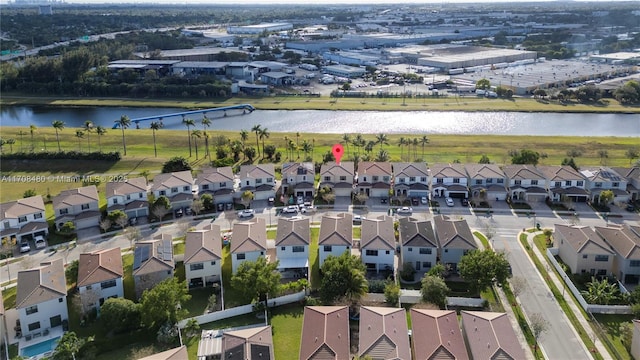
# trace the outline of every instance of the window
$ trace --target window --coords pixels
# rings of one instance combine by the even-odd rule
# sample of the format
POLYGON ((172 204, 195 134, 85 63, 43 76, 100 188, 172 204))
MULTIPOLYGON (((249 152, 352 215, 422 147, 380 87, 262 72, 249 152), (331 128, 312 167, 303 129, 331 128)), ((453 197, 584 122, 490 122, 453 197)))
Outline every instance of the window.
POLYGON ((268 183, 273 183, 273 178, 267 178, 266 181, 268 183))
POLYGON ((408 248, 408 252, 412 252, 413 249, 410 247, 408 248))
POLYGON ((531 185, 538 185, 538 180, 534 180, 536 179, 532 180, 531 181, 531 185))
POLYGON ((561 183, 560 181, 556 181, 554 184, 554 185, 556 188, 561 187, 561 183))
POLYGON ((565 181, 565 186, 571 186, 571 180, 567 180, 569 181, 565 181))
POLYGON ((399 178, 398 181, 399 179, 399 183, 405 183, 405 178, 399 178))
POLYGON ((304 246, 293 246, 292 250, 295 254, 296 253, 304 252, 304 246))
POLYGON ((38 308, 37 305, 35 305, 26 308, 26 314, 29 315, 33 314, 38 312, 38 308))
POLYGON ((514 184, 517 185, 521 185, 521 180, 514 180, 514 184))
POLYGON ((41 219, 43 217, 42 213, 35 213, 34 215, 34 219, 41 219))
POLYGON ((211 263, 209 264, 213 265, 211 266, 216 265, 216 261, 211 261, 211 263))
POLYGON ((65 298, 60 298, 58 299, 59 303, 62 303, 64 299, 65 298))
POLYGON ((596 255, 595 257, 595 261, 600 262, 604 262, 608 261, 608 255, 596 255))
POLYGON ((388 176, 383 176, 383 182, 388 183, 390 181, 390 177, 388 176))
POLYGON ((487 184, 491 184, 493 183, 493 179, 491 178, 487 178, 486 181, 487 184))
POLYGON ((602 187, 602 183, 601 182, 597 182, 593 185, 597 188, 601 188, 602 187))
POLYGON ((378 250, 366 250, 366 255, 369 256, 377 256, 378 254, 378 250))
POLYGON ((437 178, 436 181, 437 184, 443 184, 443 182, 444 182, 442 178, 437 178))
POLYGON ((101 283, 101 289, 104 289, 111 288, 116 286, 116 280, 114 279, 110 279, 112 280, 105 281, 101 283))
POLYGON ((423 268, 430 268, 432 267, 432 263, 430 262, 423 262, 422 265, 423 268))
POLYGON ((460 178, 453 178, 453 183, 458 184, 460 183, 460 178))
POLYGON ((262 184, 262 179, 256 179, 256 184, 262 184))
POLYGON ((629 264, 630 267, 640 267, 640 260, 631 260, 629 264))
POLYGON ((421 177, 420 180, 422 182, 426 182, 427 181, 427 177, 421 177))
POLYGON ((190 186, 184 186, 183 189, 183 191, 188 192, 190 192, 191 191, 190 186))
POLYGON ((177 187, 173 187, 172 189, 171 187, 171 193, 176 193, 178 192, 178 188, 177 187))
POLYGON ((388 250, 386 250, 385 254, 389 255, 390 253, 390 251, 388 250))
POLYGON ((587 253, 586 255, 585 253, 582 257, 583 259, 587 259, 588 257, 587 253))
POLYGON ((129 193, 126 197, 127 200, 130 200, 131 199, 131 195, 129 193))
POLYGON ((576 182, 576 186, 579 186, 580 187, 584 185, 584 182, 580 180, 576 182))
POLYGON ((379 176, 372 176, 372 181, 374 182, 378 182, 379 180, 379 176))
POLYGON ((87 285, 86 288, 87 291, 92 290, 92 285, 87 285))
POLYGON ((339 179, 341 181, 346 181, 346 176, 340 176, 339 179))
POLYGON ((144 196, 144 193, 139 193, 139 197, 141 200, 144 196))
POLYGON ((428 255, 432 254, 432 249, 430 248, 421 248, 419 253, 422 254, 428 254, 428 255))
POLYGON ((332 251, 332 247, 330 246, 324 246, 324 252, 330 252, 332 251))
POLYGON ((331 177, 329 176, 324 176, 324 181, 329 182, 331 181, 331 177))
POLYGON ((201 270, 204 268, 203 263, 193 263, 195 264, 190 264, 190 271, 194 271, 201 270))
POLYGON ((159 190, 159 195, 162 196, 166 196, 166 192, 165 190, 161 190, 160 192, 159 190))
POLYGON ((59 214, 62 215, 68 214, 68 210, 66 207, 65 209, 61 209, 59 210, 59 214))
POLYGON ((209 188, 209 184, 203 184, 202 186, 202 190, 208 190, 209 188))
POLYGON ((19 223, 25 222, 27 221, 27 217, 25 216, 20 216, 18 219, 19 223))
POLYGON ((480 179, 476 179, 475 182, 476 185, 480 185, 482 184, 482 180, 480 179))
POLYGON ((444 252, 447 253, 448 253, 448 249, 444 249, 444 252))
POLYGON ((223 188, 221 187, 226 187, 227 183, 226 185, 226 182, 220 182, 219 185, 219 187, 223 188))
POLYGON ((504 183, 504 179, 502 178, 498 178, 497 181, 498 184, 500 184, 504 183))
POLYGON ((113 198, 113 204, 118 204, 118 199, 117 198, 113 198))
POLYGON ((29 331, 33 331, 39 329, 40 329, 40 322, 35 322, 28 325, 28 327, 29 331))
POLYGON ((90 206, 89 204, 82 204, 81 207, 82 210, 88 210, 90 206))
POLYGON ((415 182, 416 177, 415 179, 415 177, 410 177, 409 180, 411 182, 415 182))
MULTIPOLYGON (((302 181, 306 181, 306 176, 303 176, 302 179, 302 181)), ((294 181, 292 179, 289 181, 294 181)))
POLYGON ((243 260, 245 259, 245 255, 244 253, 240 253, 236 255, 236 259, 239 260, 243 260))
POLYGON ((285 246, 282 246, 281 249, 281 251, 285 251, 285 246))
POLYGON ((605 276, 607 274, 607 270, 605 269, 600 269, 597 271, 597 275, 601 276, 605 276))
MULTIPOLYGON (((52 328, 63 325, 62 324, 62 322, 61 315, 55 315, 57 316, 50 317, 50 327, 52 328)), ((101 304, 102 306, 102 303, 101 304)))
POLYGON ((619 187, 619 182, 613 182, 612 185, 612 187, 619 187))

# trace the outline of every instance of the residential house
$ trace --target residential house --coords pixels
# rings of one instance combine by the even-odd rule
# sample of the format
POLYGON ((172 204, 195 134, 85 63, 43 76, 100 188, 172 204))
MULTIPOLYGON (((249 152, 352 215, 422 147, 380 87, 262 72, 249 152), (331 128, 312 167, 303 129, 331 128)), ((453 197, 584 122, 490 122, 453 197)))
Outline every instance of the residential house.
POLYGON ((207 194, 211 194, 213 197, 214 204, 224 204, 233 202, 234 184, 234 176, 232 170, 232 168, 227 166, 214 168, 208 167, 203 169, 201 173, 198 175, 195 183, 198 187, 199 195, 207 194))
POLYGON ((185 268, 185 276, 189 288, 207 286, 213 285, 216 282, 222 282, 222 273, 221 269, 222 263, 222 255, 221 234, 220 225, 208 224, 205 229, 199 230, 188 231, 185 238, 184 264, 185 268))
POLYGON ((67 293, 64 267, 62 258, 44 262, 39 266, 18 272, 17 281, 16 306, 21 327, 22 338, 19 343, 20 349, 48 340, 52 336, 61 336, 66 329, 64 329, 68 323, 67 293))
POLYGON ((350 342, 349 311, 347 306, 306 306, 304 312, 299 359, 304 360, 324 359, 331 360, 335 360, 350 359, 350 342))
POLYGON ((122 257, 120 247, 103 250, 97 250, 93 252, 80 254, 78 265, 78 274, 77 285, 81 300, 82 306, 87 310, 94 307, 99 308, 107 298, 124 297, 123 277, 124 275, 122 257))
POLYGON ((233 228, 233 239, 230 250, 232 259, 232 273, 235 274, 240 264, 246 261, 255 261, 260 257, 265 256, 267 250, 266 233, 266 226, 265 219, 255 217, 248 221, 234 223, 233 228))
POLYGON ((629 168, 621 167, 612 167, 611 169, 619 174, 627 180, 627 191, 632 201, 636 201, 640 200, 640 167, 633 167, 629 168))
POLYGON ((18 242, 24 237, 48 236, 48 226, 45 214, 45 206, 41 195, 34 196, 0 204, 0 220, 1 226, 0 237, 2 240, 16 238, 18 242))
POLYGON ((98 226, 101 218, 98 193, 95 185, 62 191, 59 195, 53 198, 53 207, 55 215, 55 225, 59 229, 67 222, 72 222, 77 230, 98 226))
POLYGON ((352 195, 354 182, 354 162, 344 161, 338 164, 335 162, 329 162, 321 166, 320 175, 319 189, 326 187, 330 188, 332 190, 336 197, 349 197, 352 195))
POLYGON ((546 200, 547 194, 547 182, 545 177, 537 168, 532 165, 508 165, 503 168, 503 170, 508 180, 508 186, 509 198, 514 202, 541 202, 546 200))
POLYGON ((465 164, 465 169, 468 176, 468 185, 470 192, 472 198, 481 200, 483 196, 487 199, 495 199, 501 201, 507 200, 506 180, 506 176, 500 167, 494 164, 465 164))
POLYGON ((178 347, 174 348, 158 353, 147 356, 139 359, 140 360, 183 360, 188 359, 187 345, 183 345, 178 347))
POLYGON ((627 191, 627 186, 628 182, 626 178, 619 174, 611 168, 607 167, 597 167, 593 168, 586 168, 579 171, 587 178, 587 187, 591 195, 590 201, 597 203, 599 202, 600 193, 605 190, 611 190, 614 195, 613 203, 622 203, 626 202, 630 199, 630 195, 627 191))
POLYGON ((559 165, 557 166, 537 166, 537 169, 545 176, 548 186, 548 191, 547 195, 552 201, 557 202, 564 201, 567 199, 573 202, 585 202, 589 199, 589 195, 586 189, 586 179, 581 173, 569 166, 565 165, 563 166, 559 165))
POLYGON ((558 254, 562 260, 570 269, 574 273, 590 273, 591 275, 604 276, 611 274, 612 267, 615 254, 608 244, 589 227, 585 226, 573 226, 569 225, 555 224, 555 230, 554 235, 555 241, 555 245, 559 250, 558 254))
POLYGON ((336 215, 325 215, 322 217, 318 242, 319 244, 319 266, 321 267, 328 256, 330 255, 338 257, 345 252, 350 252, 353 244, 353 217, 351 213, 341 213, 336 215))
POLYGON ((145 177, 138 177, 122 182, 108 182, 106 186, 107 212, 111 212, 115 210, 122 210, 130 218, 145 217, 149 215, 149 205, 147 195, 147 183, 145 177))
POLYGON ((151 187, 151 191, 156 199, 161 196, 165 196, 169 199, 171 206, 171 210, 177 210, 186 207, 190 207, 193 202, 193 196, 192 189, 194 182, 191 171, 179 171, 181 172, 162 173, 155 176, 151 187))
POLYGON ((419 198, 429 196, 429 172, 425 163, 421 162, 415 162, 413 163, 392 163, 392 165, 394 176, 393 187, 395 196, 400 197, 405 197, 410 198, 414 197, 419 198))
POLYGON ((393 172, 391 163, 387 162, 371 162, 363 161, 358 164, 356 192, 365 194, 369 197, 378 198, 388 198, 391 187, 391 181, 393 178, 393 172))
POLYGON ((478 249, 475 239, 465 219, 460 219, 454 220, 442 215, 434 216, 434 223, 440 251, 440 261, 448 270, 457 271, 457 265, 462 257, 470 251, 478 249))
POLYGON ((275 197, 276 186, 274 164, 261 164, 257 165, 241 165, 239 176, 241 185, 240 186, 240 192, 235 195, 239 197, 247 190, 252 192, 254 196, 252 200, 266 200, 275 197))
POLYGON ((313 162, 289 162, 283 164, 282 169, 281 193, 285 196, 301 196, 307 199, 313 199, 315 195, 315 188, 314 184, 315 178, 315 168, 313 162))
POLYGON ((276 240, 275 238, 276 255, 279 262, 278 269, 282 274, 284 278, 301 278, 308 279, 309 268, 310 223, 308 218, 279 218, 278 222, 276 240))
POLYGON ((625 224, 621 226, 595 227, 595 231, 614 251, 611 271, 622 283, 637 285, 640 281, 640 226, 630 226, 625 224))
POLYGON ((412 359, 409 341, 406 313, 404 308, 376 307, 361 306, 360 311, 359 336, 359 349, 358 353, 361 358, 367 356, 373 359, 412 359))
POLYGON ((145 290, 149 289, 168 278, 173 277, 175 265, 173 255, 173 248, 171 235, 163 234, 152 240, 138 242, 135 247, 133 267, 132 267, 136 293, 136 298, 140 298, 145 290))
POLYGON ((400 217, 398 229, 401 246, 401 260, 402 264, 408 263, 411 264, 418 274, 429 271, 432 266, 436 265, 438 253, 438 244, 431 221, 421 221, 413 218, 405 217, 400 217))
POLYGON ((473 359, 493 359, 516 360, 527 358, 518 338, 506 313, 466 311, 461 311, 462 321, 462 330, 468 349, 469 353, 473 359))
POLYGON ((460 164, 435 164, 430 167, 431 175, 431 190, 434 197, 468 198, 467 177, 464 165, 460 164))
POLYGON ((221 359, 238 360, 275 360, 274 354, 272 332, 271 326, 260 326, 225 332, 222 337, 222 354, 221 359))
POLYGON ((466 360, 470 359, 462 335, 455 310, 443 310, 411 309, 410 313, 412 328, 412 339, 414 359, 419 360, 445 359, 466 360))
POLYGON ((361 259, 368 271, 374 271, 379 272, 383 270, 391 271, 395 272, 394 262, 395 256, 395 243, 396 243, 394 231, 393 218, 389 216, 383 215, 374 219, 363 219, 361 229, 361 259))

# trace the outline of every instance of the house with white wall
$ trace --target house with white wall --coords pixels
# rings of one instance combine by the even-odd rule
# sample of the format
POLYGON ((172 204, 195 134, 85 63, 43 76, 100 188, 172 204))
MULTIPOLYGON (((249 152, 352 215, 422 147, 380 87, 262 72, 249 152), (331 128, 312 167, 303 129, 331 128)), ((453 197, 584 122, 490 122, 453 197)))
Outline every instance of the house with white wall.
POLYGON ((161 196, 165 196, 169 199, 171 206, 171 210, 175 210, 191 206, 193 202, 193 195, 192 190, 194 182, 191 171, 179 171, 181 172, 164 173, 158 174, 154 177, 151 191, 156 199, 161 196))
POLYGON ((147 183, 144 177, 133 178, 123 182, 108 182, 106 185, 106 190, 105 194, 107 202, 107 213, 117 210, 121 210, 130 218, 144 217, 149 215, 149 206, 147 194, 147 183))
POLYGON ((626 178, 619 174, 611 168, 601 166, 581 169, 580 172, 587 178, 587 188, 590 193, 590 201, 597 203, 602 191, 607 190, 612 191, 614 196, 613 203, 625 203, 630 199, 630 195, 627 191, 627 186, 628 182, 626 178))
POLYGON ((309 218, 279 218, 275 242, 276 252, 276 256, 279 262, 278 269, 282 274, 284 278, 308 278, 309 270, 310 223, 309 218))
POLYGON ((230 249, 232 261, 232 273, 235 274, 240 264, 246 261, 255 261, 260 257, 266 256, 267 249, 266 234, 266 223, 264 218, 255 217, 247 221, 234 223, 233 228, 233 238, 230 249))
POLYGON ((393 175, 394 173, 393 187, 395 196, 401 197, 402 196, 410 198, 413 197, 429 197, 429 172, 425 163, 424 162, 404 163, 399 162, 397 163, 392 163, 393 175))
POLYGON ((184 267, 185 265, 185 277, 188 287, 192 288, 206 286, 210 286, 217 282, 222 283, 222 255, 221 232, 219 225, 212 224, 208 224, 204 229, 188 231, 185 238, 184 267))
POLYGON ((547 196, 547 183, 546 178, 534 165, 521 165, 506 165, 503 169, 508 181, 507 187, 511 201, 516 202, 544 202, 547 196))
POLYGON ((632 201, 636 201, 640 199, 640 167, 612 167, 610 168, 616 172, 627 180, 627 191, 632 201))
POLYGON ((612 274, 625 284, 637 285, 640 281, 640 226, 632 226, 625 224, 620 226, 614 225, 604 227, 600 226, 595 226, 595 232, 615 251, 611 270, 612 274))
POLYGON ((431 221, 421 220, 408 217, 401 217, 399 220, 398 232, 399 230, 399 239, 401 246, 401 261, 399 267, 403 267, 405 263, 411 264, 418 273, 428 272, 431 268, 437 264, 438 250, 438 244, 431 221))
POLYGON ((282 164, 282 174, 281 191, 284 196, 301 196, 312 199, 315 195, 315 188, 314 184, 315 180, 315 165, 311 162, 290 162, 282 164))
POLYGON ((326 187, 330 188, 332 190, 336 197, 351 197, 353 191, 355 171, 354 170, 354 162, 347 161, 343 161, 338 164, 335 162, 330 162, 326 163, 321 166, 320 175, 319 189, 326 187))
POLYGON ((558 255, 573 273, 581 274, 588 273, 594 276, 606 276, 611 274, 615 253, 605 241, 593 230, 587 226, 575 226, 571 225, 555 224, 555 228, 554 235, 555 245, 558 249, 558 255))
POLYGON ((234 186, 234 176, 231 167, 206 167, 198 175, 195 183, 198 187, 198 191, 200 196, 204 194, 211 194, 213 197, 214 204, 224 204, 233 202, 234 186))
POLYGON ((357 176, 356 193, 365 193, 368 197, 381 198, 388 198, 391 187, 391 183, 393 176, 392 165, 388 162, 372 162, 365 161, 358 163, 357 176))
POLYGON ((464 165, 460 164, 434 164, 429 167, 431 174, 431 190, 434 198, 442 197, 463 198, 468 198, 467 175, 464 165))
POLYGON ((19 242, 24 237, 32 238, 36 236, 48 236, 48 226, 45 214, 45 206, 41 195, 25 198, 0 204, 0 236, 2 240, 14 238, 19 242))
POLYGON ((394 222, 391 216, 383 215, 373 219, 367 218, 362 220, 361 233, 361 259, 368 271, 391 271, 395 273, 395 247, 394 222))
POLYGON ((506 181, 506 176, 500 167, 494 164, 464 164, 468 179, 468 186, 471 198, 481 199, 483 192, 487 199, 494 199, 502 201, 506 200, 507 196, 506 181))
POLYGON ((456 271, 461 258, 470 251, 477 250, 478 246, 472 233, 465 219, 452 219, 443 215, 434 216, 435 229, 440 251, 440 262, 449 270, 456 271))
POLYGON ((569 166, 565 165, 549 166, 539 166, 536 167, 545 177, 548 188, 547 195, 551 201, 558 202, 568 199, 574 202, 585 202, 589 199, 589 195, 586 189, 586 179, 583 174, 569 166))
POLYGON ((83 253, 79 255, 77 285, 81 299, 82 304, 87 310, 91 308, 99 308, 109 298, 124 297, 123 277, 124 275, 121 248, 118 247, 104 250, 99 250, 88 253, 83 253))
POLYGON ((353 215, 350 213, 341 213, 336 215, 324 215, 321 221, 319 237, 318 241, 319 245, 319 264, 321 268, 328 255, 339 257, 345 252, 350 252, 353 245, 353 215))
POLYGON ((240 192, 235 196, 241 196, 246 190, 251 191, 254 195, 254 200, 266 200, 275 197, 276 184, 275 177, 275 170, 273 164, 259 164, 257 165, 242 165, 239 172, 240 186, 240 192))
POLYGON ((53 198, 53 206, 55 217, 55 226, 59 229, 67 222, 72 221, 77 230, 98 226, 101 218, 98 193, 95 185, 91 185, 84 187, 62 191, 59 195, 53 198))

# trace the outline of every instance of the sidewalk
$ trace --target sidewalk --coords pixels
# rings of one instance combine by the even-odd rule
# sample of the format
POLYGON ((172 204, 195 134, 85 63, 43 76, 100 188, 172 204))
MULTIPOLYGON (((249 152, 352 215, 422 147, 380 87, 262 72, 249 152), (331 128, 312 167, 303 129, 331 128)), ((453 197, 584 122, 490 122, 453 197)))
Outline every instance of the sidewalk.
MULTIPOLYGON (((590 325, 589 321, 582 314, 580 310, 580 305, 576 303, 571 295, 567 294, 565 297, 570 308, 586 332, 592 340, 595 339, 594 344, 599 354, 606 360, 612 360, 613 358, 607 349, 598 337, 594 335, 594 332, 590 325)), ((527 241, 533 249, 535 254, 542 263, 546 265, 546 255, 541 253, 539 249, 533 244, 533 239, 535 236, 544 233, 541 231, 528 233, 527 241)), ((550 271, 547 276, 555 285, 559 289, 565 288, 563 282, 554 271, 550 271)), ((520 238, 520 234, 518 234, 518 239, 520 238)), ((577 333, 577 329, 574 329, 577 333)))

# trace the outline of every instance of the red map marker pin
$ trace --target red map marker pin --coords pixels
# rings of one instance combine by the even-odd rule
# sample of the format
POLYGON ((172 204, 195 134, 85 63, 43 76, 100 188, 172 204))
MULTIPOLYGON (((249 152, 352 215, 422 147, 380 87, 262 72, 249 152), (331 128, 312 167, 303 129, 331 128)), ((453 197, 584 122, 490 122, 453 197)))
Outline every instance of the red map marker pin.
POLYGON ((332 152, 337 164, 339 165, 341 161, 342 155, 343 157, 344 151, 343 146, 340 144, 335 144, 332 148, 332 152))

